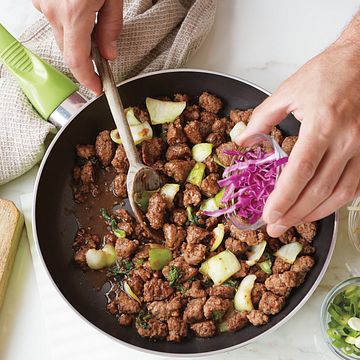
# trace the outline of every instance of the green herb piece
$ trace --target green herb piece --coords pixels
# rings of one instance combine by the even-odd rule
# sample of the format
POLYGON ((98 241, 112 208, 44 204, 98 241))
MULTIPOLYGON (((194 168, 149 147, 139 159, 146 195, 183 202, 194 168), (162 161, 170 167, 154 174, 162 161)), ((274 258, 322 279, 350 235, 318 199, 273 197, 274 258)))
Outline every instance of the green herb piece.
POLYGON ((111 275, 118 281, 120 282, 125 275, 129 274, 129 273, 134 267, 134 265, 131 260, 127 259, 122 260, 118 261, 116 265, 112 267, 108 270, 111 275))
POLYGON ((227 280, 221 285, 224 285, 236 288, 238 286, 239 282, 240 281, 231 278, 227 280))
POLYGON ((135 263, 137 264, 135 265, 143 265, 144 264, 144 260, 142 259, 136 259, 135 263))
POLYGON ((175 285, 180 278, 181 278, 182 274, 181 275, 181 270, 175 266, 170 266, 169 271, 167 278, 169 282, 169 286, 171 287, 175 287, 175 285))
POLYGON ((214 311, 211 315, 211 320, 213 320, 215 322, 220 322, 218 321, 222 320, 224 313, 220 311, 214 311))
POLYGON ((141 310, 138 314, 136 318, 136 322, 138 326, 144 329, 148 329, 150 328, 150 324, 148 322, 149 319, 151 319, 151 315, 144 310, 141 310))
POLYGON ((112 218, 111 217, 105 208, 101 208, 100 211, 101 216, 103 217, 105 221, 110 222, 111 222, 112 218))
POLYGON ((194 213, 193 209, 191 205, 190 205, 186 207, 186 211, 189 223, 192 225, 199 225, 199 222, 200 218, 195 214, 194 213))
POLYGON ((126 233, 123 229, 115 228, 117 229, 113 229, 113 232, 117 237, 122 238, 126 237, 126 233))
POLYGON ((159 190, 155 190, 149 191, 145 190, 145 191, 137 193, 135 193, 134 198, 135 202, 140 209, 141 209, 143 213, 146 213, 148 207, 149 199, 154 193, 158 191, 159 190))

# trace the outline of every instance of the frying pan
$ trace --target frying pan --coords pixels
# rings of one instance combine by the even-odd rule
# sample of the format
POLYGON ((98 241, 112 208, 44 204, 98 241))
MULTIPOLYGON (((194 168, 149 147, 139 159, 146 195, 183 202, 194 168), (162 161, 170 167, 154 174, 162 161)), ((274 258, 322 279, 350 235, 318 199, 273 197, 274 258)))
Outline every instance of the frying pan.
MULTIPOLYGON (((140 337, 135 330, 119 326, 117 319, 106 311, 106 302, 105 293, 108 289, 106 285, 100 290, 96 290, 86 274, 74 265, 73 258, 72 243, 78 227, 74 212, 74 204, 71 186, 72 169, 75 164, 75 144, 93 144, 98 133, 105 129, 115 128, 105 97, 100 96, 86 103, 79 94, 73 92, 68 99, 61 99, 61 104, 47 117, 59 126, 63 125, 50 145, 42 161, 35 185, 33 212, 33 222, 34 236, 38 252, 48 273, 60 295, 64 297, 72 309, 84 320, 99 330, 99 336, 109 336, 124 344, 142 351, 154 352, 172 356, 201 355, 226 351, 246 345, 284 324, 302 307, 317 287, 327 268, 334 248, 337 228, 337 214, 332 214, 318 222, 318 233, 314 242, 317 250, 315 256, 316 264, 307 276, 305 283, 291 294, 284 309, 278 314, 272 317, 269 323, 260 327, 248 326, 236 333, 225 333, 213 338, 207 339, 191 337, 180 343, 171 343, 163 341, 153 342, 140 337)), ((178 93, 185 93, 195 98, 205 91, 216 94, 222 98, 224 102, 222 113, 227 115, 232 108, 246 109, 255 107, 268 96, 268 92, 249 82, 229 75, 201 70, 182 69, 155 72, 135 77, 119 84, 118 89, 125 107, 144 103, 146 96, 153 97, 178 93)), ((290 114, 278 127, 287 135, 297 135, 301 124, 290 114)))

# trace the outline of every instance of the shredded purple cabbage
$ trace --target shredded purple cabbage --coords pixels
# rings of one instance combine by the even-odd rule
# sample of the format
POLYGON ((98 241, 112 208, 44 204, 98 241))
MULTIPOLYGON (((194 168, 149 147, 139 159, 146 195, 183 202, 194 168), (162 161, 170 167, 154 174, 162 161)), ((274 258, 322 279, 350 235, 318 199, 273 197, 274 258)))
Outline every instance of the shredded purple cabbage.
POLYGON ((285 157, 277 160, 275 152, 265 153, 260 146, 255 150, 251 150, 245 153, 234 150, 225 150, 224 153, 235 158, 233 164, 225 169, 223 175, 223 179, 218 181, 218 186, 226 189, 220 203, 228 205, 221 209, 213 211, 205 211, 204 214, 213 217, 217 217, 226 214, 234 213, 238 216, 242 217, 248 224, 254 224, 261 216, 267 199, 274 188, 277 174, 277 167, 284 165, 289 158, 285 157))

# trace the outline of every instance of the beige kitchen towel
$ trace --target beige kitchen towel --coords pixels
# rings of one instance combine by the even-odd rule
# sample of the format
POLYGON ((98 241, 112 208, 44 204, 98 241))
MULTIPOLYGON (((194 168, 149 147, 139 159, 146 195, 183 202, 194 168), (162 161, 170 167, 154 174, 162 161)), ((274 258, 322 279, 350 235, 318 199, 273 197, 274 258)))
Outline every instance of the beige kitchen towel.
MULTIPOLYGON (((196 52, 208 33, 214 21, 217 0, 124 0, 124 27, 118 43, 118 53, 122 55, 112 63, 113 69, 117 82, 138 74, 163 69, 181 67, 196 52)), ((15 80, 4 67, 0 66, 0 185, 5 183, 23 174, 36 164, 41 158, 44 152, 44 142, 49 133, 57 131, 51 124, 41 119, 19 88, 15 80)), ((68 67, 64 64, 62 55, 55 41, 49 24, 45 18, 40 18, 37 22, 27 29, 19 39, 25 46, 74 80, 68 67)), ((92 94, 80 85, 80 90, 86 97, 91 98, 92 94)))

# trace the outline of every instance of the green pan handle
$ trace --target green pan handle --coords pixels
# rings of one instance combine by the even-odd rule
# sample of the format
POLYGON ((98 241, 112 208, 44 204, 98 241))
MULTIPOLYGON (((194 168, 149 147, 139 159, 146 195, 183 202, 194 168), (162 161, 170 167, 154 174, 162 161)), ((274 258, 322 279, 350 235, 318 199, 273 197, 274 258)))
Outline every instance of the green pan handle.
POLYGON ((48 120, 49 117, 61 103, 78 89, 77 85, 63 74, 45 62, 26 48, 19 42, 0 24, 0 60, 16 78, 20 86, 34 107, 44 119, 48 120))

